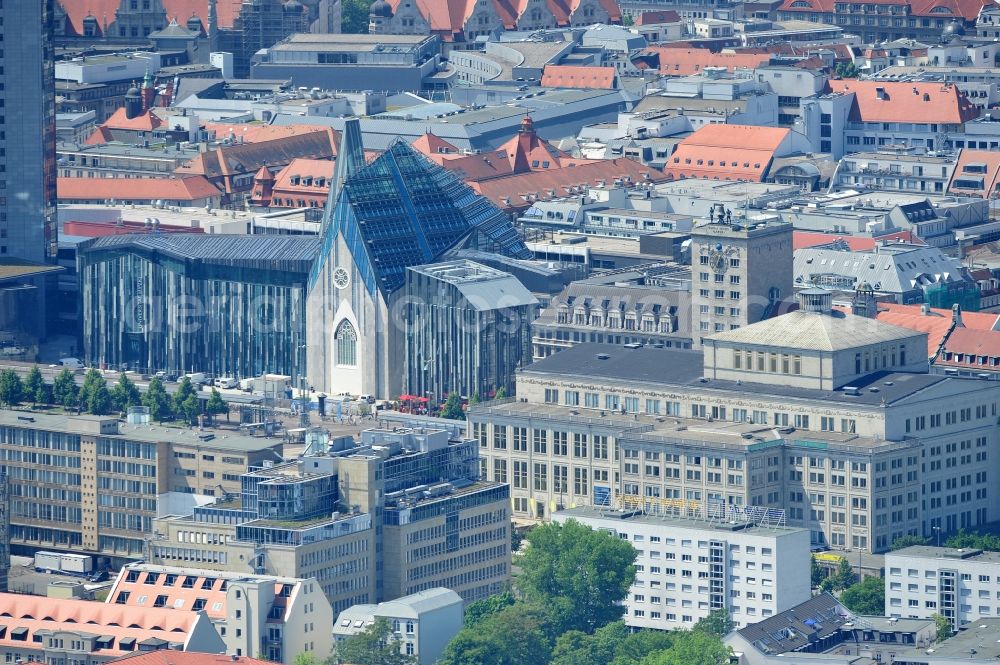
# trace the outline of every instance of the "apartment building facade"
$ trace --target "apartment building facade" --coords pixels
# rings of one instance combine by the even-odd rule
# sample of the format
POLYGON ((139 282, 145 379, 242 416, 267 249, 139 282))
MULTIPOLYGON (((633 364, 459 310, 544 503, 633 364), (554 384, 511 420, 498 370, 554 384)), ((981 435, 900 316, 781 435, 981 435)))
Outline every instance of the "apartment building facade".
POLYGON ((633 629, 689 629, 716 609, 727 609, 738 628, 787 610, 811 597, 809 577, 810 539, 807 530, 783 526, 777 513, 773 523, 764 524, 755 517, 741 510, 684 518, 644 511, 619 511, 581 506, 553 514, 553 521, 560 523, 575 520, 594 529, 607 532, 631 543, 638 553, 635 565, 638 572, 625 601, 625 624, 633 629))
POLYGON ((513 511, 519 517, 545 519, 560 508, 591 505, 620 506, 625 498, 638 502, 670 500, 677 511, 699 510, 706 502, 784 508, 789 525, 810 529, 813 544, 884 552, 897 536, 970 528, 997 518, 998 500, 991 490, 1000 471, 990 450, 996 443, 995 422, 999 389, 988 381, 927 374, 925 335, 891 326, 874 326, 864 317, 804 310, 708 338, 705 352, 583 344, 538 362, 518 373, 517 399, 473 406, 469 412, 470 432, 479 442, 483 476, 511 484, 513 511))
POLYGON ((956 631, 982 619, 1000 617, 1000 554, 969 548, 960 549, 930 546, 913 546, 885 554, 885 616, 905 618, 932 618, 936 613, 945 616, 956 631))
POLYGON ((35 414, 0 410, 0 470, 7 475, 10 500, 10 534, 13 553, 30 554, 41 548, 94 554, 116 562, 144 556, 145 535, 152 533, 158 496, 169 492, 212 495, 239 490, 239 476, 249 466, 280 458, 280 442, 241 436, 220 437, 158 426, 125 424, 112 417, 35 414))
POLYGON ((319 659, 327 658, 332 648, 332 637, 329 630, 334 613, 316 580, 276 576, 249 575, 244 572, 232 573, 201 570, 191 567, 168 567, 134 562, 122 568, 108 593, 106 603, 138 609, 161 607, 206 614, 226 644, 226 655, 237 657, 262 654, 271 662, 291 664, 299 653, 311 653, 319 659))

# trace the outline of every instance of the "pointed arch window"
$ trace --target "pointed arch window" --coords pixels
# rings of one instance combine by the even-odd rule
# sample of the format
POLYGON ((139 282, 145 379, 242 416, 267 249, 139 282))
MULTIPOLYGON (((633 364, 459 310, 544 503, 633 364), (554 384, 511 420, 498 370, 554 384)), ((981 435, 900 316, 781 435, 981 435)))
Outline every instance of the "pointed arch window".
POLYGON ((355 329, 349 321, 343 320, 336 329, 335 336, 337 365, 344 366, 357 366, 357 334, 355 329))

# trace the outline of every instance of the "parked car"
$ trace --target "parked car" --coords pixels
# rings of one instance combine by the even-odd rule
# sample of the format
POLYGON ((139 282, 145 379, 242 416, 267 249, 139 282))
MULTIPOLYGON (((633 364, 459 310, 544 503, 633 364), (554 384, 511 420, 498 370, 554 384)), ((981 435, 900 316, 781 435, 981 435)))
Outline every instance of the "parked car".
POLYGON ((214 379, 213 385, 217 388, 228 389, 236 388, 239 386, 239 382, 235 378, 231 377, 219 377, 214 379))

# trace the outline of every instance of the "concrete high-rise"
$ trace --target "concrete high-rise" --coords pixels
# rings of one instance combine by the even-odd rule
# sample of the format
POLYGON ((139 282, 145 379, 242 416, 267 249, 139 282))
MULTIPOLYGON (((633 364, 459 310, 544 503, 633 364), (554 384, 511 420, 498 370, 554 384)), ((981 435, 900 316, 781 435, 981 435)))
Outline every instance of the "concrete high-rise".
POLYGON ((0 38, 5 46, 0 52, 0 149, 0 259, 14 258, 41 263, 55 260, 57 245, 56 233, 55 104, 53 33, 53 0, 18 0, 0 4, 0 38))

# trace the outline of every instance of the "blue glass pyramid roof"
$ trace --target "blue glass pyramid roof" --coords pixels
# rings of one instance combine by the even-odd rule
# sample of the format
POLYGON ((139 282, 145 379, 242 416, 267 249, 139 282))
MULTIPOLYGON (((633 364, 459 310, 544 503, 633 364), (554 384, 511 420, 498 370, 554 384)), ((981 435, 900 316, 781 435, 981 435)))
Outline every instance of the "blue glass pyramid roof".
POLYGON ((336 200, 328 204, 325 214, 322 248, 310 281, 310 288, 314 285, 323 264, 328 259, 338 233, 344 237, 368 291, 374 296, 376 288, 386 295, 403 285, 406 268, 439 261, 448 250, 461 247, 490 251, 515 258, 527 259, 532 256, 506 215, 459 180, 455 175, 427 159, 404 141, 398 140, 371 163, 348 176, 336 200))

